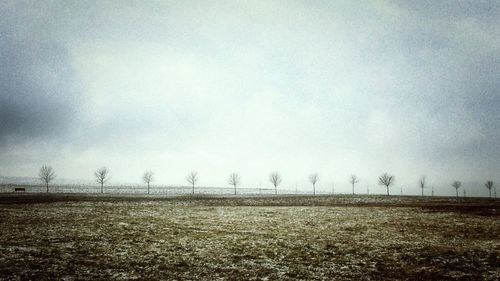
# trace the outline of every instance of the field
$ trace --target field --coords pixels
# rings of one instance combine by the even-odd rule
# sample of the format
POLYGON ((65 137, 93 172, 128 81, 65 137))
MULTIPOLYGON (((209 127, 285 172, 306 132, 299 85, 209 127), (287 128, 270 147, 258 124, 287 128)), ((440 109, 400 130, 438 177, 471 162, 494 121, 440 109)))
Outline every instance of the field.
POLYGON ((85 195, 3 194, 0 198, 0 279, 11 280, 74 280, 119 279, 206 280, 485 280, 500 280, 500 201, 472 198, 458 202, 452 198, 435 198, 368 196, 308 196, 200 197, 109 196, 85 195))

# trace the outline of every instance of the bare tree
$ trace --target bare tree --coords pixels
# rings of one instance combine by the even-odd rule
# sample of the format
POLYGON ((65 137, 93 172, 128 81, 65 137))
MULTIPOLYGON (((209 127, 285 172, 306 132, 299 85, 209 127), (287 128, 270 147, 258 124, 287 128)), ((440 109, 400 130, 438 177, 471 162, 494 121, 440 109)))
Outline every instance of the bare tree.
POLYGON ((194 195, 194 189, 195 185, 198 181, 198 175, 196 171, 193 171, 189 173, 186 178, 187 182, 191 184, 192 186, 192 192, 194 195))
POLYGON ((389 195, 389 187, 394 183, 395 179, 396 178, 392 175, 387 174, 389 173, 385 173, 380 176, 379 177, 379 185, 384 185, 386 188, 387 195, 389 195))
POLYGON ((421 195, 423 198, 424 194, 424 188, 426 188, 426 176, 422 176, 419 181, 419 183, 421 190, 421 195))
POLYGON ((46 184, 46 191, 48 194, 49 190, 49 184, 56 176, 54 171, 52 167, 47 165, 45 165, 41 167, 39 173, 39 179, 46 184))
POLYGON ((352 192, 353 196, 355 194, 354 187, 356 183, 359 183, 359 179, 356 175, 352 174, 351 175, 349 181, 352 185, 352 192))
POLYGON ((151 171, 146 171, 143 175, 143 180, 147 185, 147 194, 150 194, 150 183, 154 180, 153 175, 154 177, 154 173, 151 171))
POLYGON ((492 198, 492 196, 491 192, 494 187, 494 182, 490 180, 485 183, 485 187, 489 190, 489 197, 492 198))
POLYGON ((269 178, 270 182, 274 185, 275 189, 275 194, 277 194, 277 186, 281 183, 282 179, 281 175, 277 172, 272 172, 274 173, 271 173, 269 178))
POLYGON ((463 184, 459 181, 455 181, 451 184, 456 190, 456 196, 458 200, 458 190, 461 186, 463 184))
POLYGON ((234 172, 229 175, 228 183, 233 186, 234 186, 234 193, 236 196, 237 192, 236 189, 238 184, 240 183, 241 179, 238 173, 234 172))
POLYGON ((312 183, 313 187, 313 195, 315 195, 315 185, 319 179, 319 177, 317 173, 314 173, 309 175, 309 181, 312 183))
POLYGON ((94 173, 95 178, 96 176, 96 180, 101 186, 101 193, 103 193, 103 185, 108 181, 110 176, 109 174, 109 170, 105 167, 101 167, 101 168, 97 170, 94 173))

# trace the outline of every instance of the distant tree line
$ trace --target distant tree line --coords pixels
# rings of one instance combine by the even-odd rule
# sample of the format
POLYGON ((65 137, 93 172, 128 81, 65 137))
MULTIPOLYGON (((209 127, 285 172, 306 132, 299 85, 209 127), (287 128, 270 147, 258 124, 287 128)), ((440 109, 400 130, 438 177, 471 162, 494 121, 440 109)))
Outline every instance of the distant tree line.
MULTIPOLYGON (((38 176, 46 188, 46 192, 49 193, 49 185, 56 177, 54 169, 48 165, 44 165, 40 168, 38 176)), ((100 185, 100 192, 104 194, 104 186, 110 179, 110 170, 106 167, 101 167, 94 172, 95 181, 100 185)), ((395 176, 388 173, 383 173, 378 178, 378 183, 386 188, 386 195, 390 196, 390 187, 395 183, 395 176)), ((237 193, 237 187, 241 182, 241 177, 238 172, 234 172, 229 175, 227 183, 233 187, 235 196, 237 193)), ((269 181, 274 187, 275 194, 277 194, 277 189, 283 179, 279 172, 272 172, 269 176, 269 181)), ((195 186, 199 180, 198 171, 191 171, 186 177, 186 181, 191 185, 193 195, 195 192, 195 186)), ((154 173, 151 171, 145 171, 142 177, 143 182, 147 185, 147 194, 150 194, 150 185, 154 180, 154 173)), ((316 185, 319 180, 319 176, 318 173, 311 173, 308 178, 310 183, 312 184, 312 192, 314 196, 316 193, 316 185)), ((361 181, 355 174, 351 174, 348 181, 352 187, 352 194, 355 195, 355 185, 361 181)), ((421 190, 421 196, 424 196, 424 189, 427 188, 427 180, 426 176, 421 176, 418 182, 419 187, 421 190)), ((492 190, 495 191, 495 198, 496 196, 496 188, 493 181, 489 180, 484 184, 489 193, 489 198, 492 198, 492 190)), ((451 186, 456 190, 456 198, 459 199, 459 192, 458 192, 462 185, 461 181, 456 180, 451 183, 451 186)), ((434 196, 434 188, 432 188, 432 196, 434 196)), ((402 186, 401 188, 401 195, 402 193, 402 186)))

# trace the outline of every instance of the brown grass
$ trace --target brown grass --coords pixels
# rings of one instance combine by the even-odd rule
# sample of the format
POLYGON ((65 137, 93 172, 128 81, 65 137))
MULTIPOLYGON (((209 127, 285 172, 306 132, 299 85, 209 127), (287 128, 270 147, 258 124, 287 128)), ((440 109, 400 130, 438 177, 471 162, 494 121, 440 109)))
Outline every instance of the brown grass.
POLYGON ((0 198, 0 278, 10 280, 29 279, 33 280, 64 279, 73 280, 118 279, 280 280, 498 280, 500 276, 500 221, 498 216, 499 202, 478 199, 457 203, 449 199, 440 199, 426 203, 420 199, 378 199, 374 197, 347 197, 334 199, 327 197, 229 198, 174 198, 162 199, 146 197, 71 197, 69 201, 51 197, 32 197, 24 195, 0 198))

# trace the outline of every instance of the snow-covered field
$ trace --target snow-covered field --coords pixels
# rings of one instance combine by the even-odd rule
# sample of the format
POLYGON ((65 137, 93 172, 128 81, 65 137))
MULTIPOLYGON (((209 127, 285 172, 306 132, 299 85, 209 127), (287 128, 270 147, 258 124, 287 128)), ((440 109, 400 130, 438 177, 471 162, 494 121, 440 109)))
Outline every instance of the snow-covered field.
POLYGON ((223 280, 498 280, 500 276, 500 205, 498 201, 484 200, 457 202, 451 199, 442 199, 426 206, 421 199, 400 198, 390 204, 381 197, 346 197, 334 199, 330 197, 258 197, 244 198, 182 197, 172 198, 75 196, 65 201, 48 203, 50 195, 37 197, 30 203, 24 203, 31 195, 11 195, 0 199, 0 279, 15 280, 77 279, 90 280, 100 279, 223 280), (355 206, 364 202, 365 206, 355 206))

